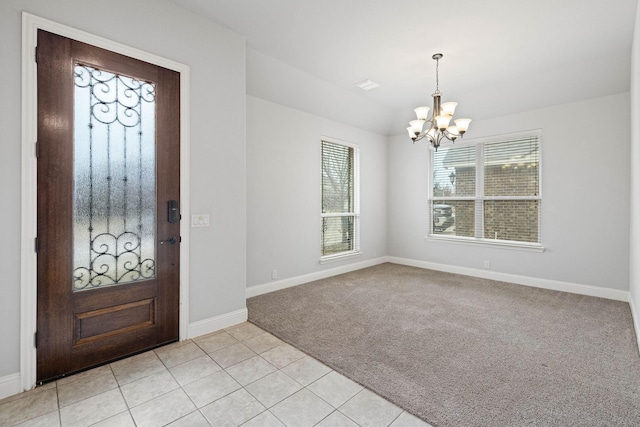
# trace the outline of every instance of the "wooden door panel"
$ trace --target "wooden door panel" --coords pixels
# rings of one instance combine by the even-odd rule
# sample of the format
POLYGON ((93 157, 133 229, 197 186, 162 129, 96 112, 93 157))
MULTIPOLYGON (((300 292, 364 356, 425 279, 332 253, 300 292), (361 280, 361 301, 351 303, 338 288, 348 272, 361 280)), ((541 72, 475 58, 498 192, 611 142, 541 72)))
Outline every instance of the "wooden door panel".
MULTIPOLYGON (((41 382, 94 366, 165 343, 177 340, 179 328, 179 222, 167 222, 167 201, 180 199, 179 160, 179 73, 40 30, 38 34, 38 270, 38 318, 37 379, 41 382), (152 85, 155 114, 154 153, 155 177, 155 259, 149 261, 153 268, 149 277, 131 273, 124 282, 96 288, 91 283, 82 290, 74 289, 73 281, 79 274, 74 266, 74 202, 79 196, 74 194, 74 168, 82 167, 88 170, 93 187, 93 163, 78 165, 74 152, 76 143, 92 144, 93 136, 87 141, 74 141, 74 91, 76 87, 77 70, 105 70, 109 75, 122 76, 129 81, 152 85), (176 243, 159 243, 172 237, 176 237, 176 243)), ((134 192, 128 192, 125 182, 124 203, 108 194, 106 198, 108 219, 113 211, 123 210, 127 226, 127 206, 134 192)), ((125 172, 121 181, 143 180, 143 160, 140 156, 139 178, 127 175, 127 139, 125 130, 123 143, 116 139, 108 144, 123 144, 125 172)), ((91 192, 91 212, 104 215, 91 192)), ((131 114, 125 100, 132 94, 122 91, 124 114, 131 114)), ((90 91, 105 90, 97 81, 90 91)), ((110 189, 113 177, 109 166, 108 185, 110 189)), ((115 248, 116 273, 120 255, 115 248)), ((91 221, 87 233, 93 236, 91 221)), ((137 135, 144 134, 140 125, 137 135)), ((96 108, 107 108, 98 102, 96 108)))
POLYGON ((80 313, 74 314, 74 346, 79 345, 117 335, 155 325, 156 298, 145 299, 145 300, 129 302, 122 304, 80 313))

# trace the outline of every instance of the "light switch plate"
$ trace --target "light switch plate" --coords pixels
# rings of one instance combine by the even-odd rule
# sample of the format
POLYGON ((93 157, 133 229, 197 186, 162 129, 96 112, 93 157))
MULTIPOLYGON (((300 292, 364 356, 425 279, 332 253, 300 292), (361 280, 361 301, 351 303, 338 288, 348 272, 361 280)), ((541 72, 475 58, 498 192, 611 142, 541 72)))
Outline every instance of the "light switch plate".
POLYGON ((191 219, 191 226, 194 227, 209 227, 210 225, 210 215, 208 214, 192 214, 191 219))

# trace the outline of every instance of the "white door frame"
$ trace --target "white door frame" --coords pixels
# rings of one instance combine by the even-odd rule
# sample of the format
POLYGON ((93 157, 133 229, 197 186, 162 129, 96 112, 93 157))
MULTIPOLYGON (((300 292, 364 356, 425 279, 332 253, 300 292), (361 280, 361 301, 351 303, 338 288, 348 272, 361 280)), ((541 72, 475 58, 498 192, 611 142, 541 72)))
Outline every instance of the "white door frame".
POLYGON ((180 247, 181 266, 180 271, 180 340, 186 339, 188 331, 189 285, 189 179, 189 90, 190 70, 188 66, 79 30, 24 12, 22 16, 22 125, 21 220, 21 285, 20 382, 23 390, 29 390, 36 385, 36 351, 34 337, 37 324, 37 256, 34 245, 37 232, 37 192, 35 144, 37 136, 37 69, 35 61, 35 50, 37 43, 37 31, 40 29, 151 63, 180 73, 180 167, 181 195, 180 202, 182 219, 180 229, 182 240, 180 247))

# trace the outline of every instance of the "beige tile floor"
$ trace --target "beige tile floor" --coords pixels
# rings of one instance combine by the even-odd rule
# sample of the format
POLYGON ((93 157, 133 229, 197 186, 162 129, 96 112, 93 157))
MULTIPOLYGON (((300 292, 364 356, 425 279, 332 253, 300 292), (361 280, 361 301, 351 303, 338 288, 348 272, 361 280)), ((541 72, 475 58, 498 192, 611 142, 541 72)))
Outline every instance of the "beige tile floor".
POLYGON ((429 425, 250 323, 244 323, 212 334, 166 346, 47 384, 27 392, 0 400, 0 426, 154 426, 193 427, 206 426, 287 427, 310 426, 333 427, 363 426, 424 427, 429 425))

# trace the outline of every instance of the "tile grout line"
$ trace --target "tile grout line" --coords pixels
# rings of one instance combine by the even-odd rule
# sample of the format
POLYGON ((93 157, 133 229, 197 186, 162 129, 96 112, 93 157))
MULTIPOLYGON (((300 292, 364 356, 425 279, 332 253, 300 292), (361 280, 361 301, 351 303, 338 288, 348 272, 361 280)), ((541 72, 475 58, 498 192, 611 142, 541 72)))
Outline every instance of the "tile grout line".
POLYGON ((62 426, 62 418, 61 413, 60 402, 58 386, 57 381, 55 384, 56 395, 56 399, 58 419, 59 425, 62 426))
MULTIPOLYGON (((318 425, 336 413, 352 422, 357 426, 362 425, 340 410, 346 405, 366 390, 364 387, 336 407, 310 388, 316 383, 334 372, 338 375, 343 375, 311 356, 301 351, 263 330, 257 334, 249 328, 246 328, 250 330, 236 331, 235 336, 225 329, 212 334, 206 338, 226 334, 233 339, 233 344, 225 345, 209 353, 193 339, 188 339, 182 342, 175 343, 173 348, 163 347, 159 350, 167 349, 163 359, 158 353, 158 349, 151 349, 152 357, 160 362, 162 368, 141 377, 135 378, 135 372, 144 372, 148 368, 146 359, 142 358, 144 368, 125 370, 127 365, 123 365, 123 378, 130 377, 135 379, 125 384, 121 384, 113 367, 113 363, 109 363, 108 372, 114 379, 121 398, 125 404, 125 410, 109 416, 102 420, 97 421, 93 424, 100 423, 116 416, 120 416, 126 412, 134 425, 139 425, 132 413, 132 409, 166 395, 179 389, 184 394, 195 409, 168 423, 174 423, 197 412, 208 424, 212 424, 201 409, 241 390, 261 405, 265 409, 238 425, 244 425, 267 412, 274 419, 288 427, 286 423, 271 410, 278 405, 304 390, 322 402, 328 405, 331 411, 313 425, 318 425), (222 372, 238 384, 239 388, 217 397, 213 401, 205 403, 200 408, 185 389, 187 385, 220 372, 222 372), (133 406, 127 400, 123 391, 123 387, 162 373, 168 373, 171 379, 176 383, 177 387, 133 406), (191 381, 183 385, 179 381, 171 369, 193 361, 204 356, 217 365, 221 369, 208 375, 191 381), (275 373, 284 374, 283 381, 286 377, 283 388, 276 388, 272 390, 281 390, 277 393, 288 394, 268 406, 258 399, 260 387, 266 387, 268 391, 272 384, 269 380, 254 389, 254 394, 247 388, 275 373), (212 357, 212 353, 240 343, 254 354, 248 358, 240 360, 229 366, 223 367, 212 357), (250 383, 243 384, 228 371, 238 365, 257 356, 261 359, 258 359, 276 369, 263 375, 261 368, 252 371, 255 367, 251 364, 237 370, 235 375, 242 375, 238 378, 252 379, 250 383), (265 341, 256 341, 256 351, 245 343, 262 335, 266 336, 270 335, 276 339, 275 346, 259 352, 261 348, 266 348, 273 344, 269 339, 265 341), (301 362, 302 365, 287 369, 293 373, 298 373, 298 380, 284 370, 292 365, 301 362), (262 355, 277 349, 278 350, 269 355, 277 365, 269 361, 262 355), (299 388, 292 393, 288 391, 287 387, 293 387, 294 383, 299 388), (193 345, 193 349, 185 349, 183 353, 179 349, 186 345, 193 345), (305 358, 318 363, 318 368, 314 363, 302 362, 305 358), (181 362, 169 368, 167 362, 174 363, 178 360, 181 362), (252 372, 262 376, 253 379, 252 372), (241 341, 236 336, 245 337, 241 341), (195 352, 204 354, 195 356, 195 352), (299 353, 293 352, 291 348, 299 353), (303 357, 298 357, 300 353, 303 357)), ((58 422, 62 427, 62 409, 60 405, 60 390, 56 381, 51 388, 55 388, 56 409, 58 422)), ((389 427, 399 420, 406 411, 398 407, 400 413, 384 426, 389 427)), ((91 396, 72 403, 73 404, 81 402, 95 396, 91 396)), ((322 387, 327 387, 326 383, 316 388, 322 393, 322 387)), ((27 422, 38 417, 34 417, 20 422, 27 422)), ((240 325, 232 329, 238 329, 244 327, 240 325)), ((110 389, 102 392, 104 393, 114 390, 110 389)), ((154 369, 153 365, 149 364, 150 369, 154 369)), ((337 403, 342 399, 334 399, 337 403)), ((374 393, 385 401, 387 400, 374 393)), ((234 360, 233 356, 228 360, 234 360)), ((76 380, 68 382, 72 384, 76 380)), ((168 377, 167 379, 167 385, 169 385, 168 377)), ((243 357, 242 352, 239 357, 243 357)), ((93 379, 88 382, 93 383, 93 379)), ((265 397, 266 401, 271 401, 265 397)))
MULTIPOLYGON (((126 411, 122 412, 126 412, 130 415, 129 416, 136 426, 137 426, 137 424, 133 415, 131 411, 131 408, 125 397, 121 387, 111 367, 111 364, 109 364, 109 368, 111 369, 112 374, 116 380, 116 382, 118 385, 118 389, 126 407, 126 411)), ((111 417, 115 416, 119 414, 119 413, 114 415, 111 417)), ((105 420, 102 420, 98 422, 101 422, 105 420)), ((112 418, 110 417, 106 419, 112 418)), ((96 424, 98 423, 93 423, 96 424)))
MULTIPOLYGON (((184 390, 184 386, 180 384, 180 383, 170 369, 162 359, 158 356, 161 361, 171 376, 178 385, 179 389, 184 393, 194 406, 196 408, 195 411, 188 413, 177 419, 172 421, 171 423, 175 423, 179 420, 191 415, 197 411, 205 420, 209 425, 210 423, 207 417, 201 411, 197 404, 193 400, 191 396, 184 390)), ((211 357, 200 346, 191 339, 185 340, 192 343, 209 357, 211 357)), ((185 363, 195 360, 195 358, 173 366, 179 366, 185 363)), ((213 373, 209 375, 213 375, 213 373)))
MULTIPOLYGON (((332 411, 316 423, 313 425, 317 425, 337 411, 358 426, 361 426, 356 421, 352 419, 347 415, 339 411, 339 407, 337 408, 315 393, 308 387, 310 386, 318 381, 322 378, 334 371, 335 370, 329 368, 330 370, 319 377, 309 384, 305 385, 288 375, 283 369, 301 360, 305 357, 313 357, 303 352, 304 356, 302 358, 295 360, 279 368, 274 372, 280 372, 301 386, 300 389, 268 407, 261 414, 267 411, 273 415, 277 419, 285 425, 284 421, 277 417, 270 409, 294 395, 305 389, 324 402, 332 408, 332 411)), ((248 393, 261 403, 246 387, 264 378, 269 375, 273 374, 273 372, 257 379, 243 387, 248 393)), ((361 390, 350 398, 343 402, 341 406, 345 405, 349 401, 359 394, 363 390, 361 390)), ((262 353, 256 353, 255 353, 268 363, 270 362, 262 357, 262 353)), ((281 344, 271 349, 263 351, 263 353, 283 345, 281 344)), ((260 415, 260 413, 252 418, 253 419, 260 415)), ((290 345, 283 341, 282 342, 286 345, 290 345)), ((249 337, 247 340, 241 341, 241 343, 250 339, 249 337)), ((249 421, 248 419, 245 423, 249 421)))

